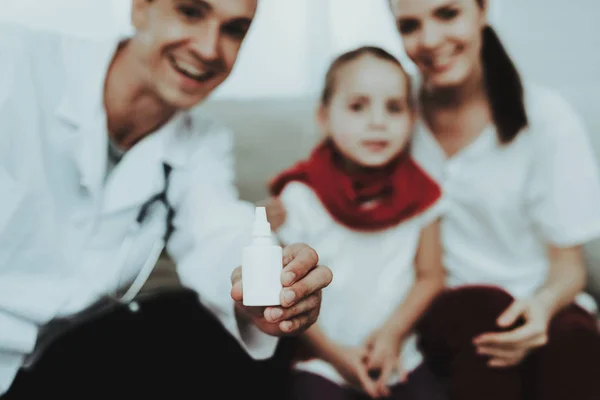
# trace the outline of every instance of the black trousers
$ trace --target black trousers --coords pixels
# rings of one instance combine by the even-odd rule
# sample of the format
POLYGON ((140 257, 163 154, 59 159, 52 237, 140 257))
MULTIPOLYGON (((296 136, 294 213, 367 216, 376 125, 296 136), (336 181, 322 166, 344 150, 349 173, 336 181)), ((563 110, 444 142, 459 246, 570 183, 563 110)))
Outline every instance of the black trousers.
POLYGON ((0 400, 32 400, 56 397, 62 399, 79 399, 102 396, 112 399, 130 398, 209 399, 235 399, 250 395, 263 399, 280 399, 288 386, 290 360, 293 351, 285 339, 281 341, 275 357, 265 361, 256 361, 250 358, 213 316, 201 306, 195 293, 187 290, 176 290, 159 296, 143 303, 137 313, 125 308, 81 327, 53 343, 33 369, 19 372, 10 389, 0 400))
MULTIPOLYGON (((343 387, 329 380, 318 375, 302 371, 293 373, 291 393, 290 400, 369 400, 370 396, 351 388, 343 387)), ((445 389, 437 378, 425 365, 421 365, 409 374, 407 382, 394 385, 391 389, 391 395, 385 399, 389 400, 448 400, 445 389)))

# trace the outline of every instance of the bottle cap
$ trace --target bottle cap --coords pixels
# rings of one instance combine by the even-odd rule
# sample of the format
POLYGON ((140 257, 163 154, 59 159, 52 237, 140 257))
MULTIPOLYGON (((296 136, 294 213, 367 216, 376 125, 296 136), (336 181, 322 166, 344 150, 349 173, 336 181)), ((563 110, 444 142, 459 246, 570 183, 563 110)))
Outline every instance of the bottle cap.
POLYGON ((267 219, 266 211, 266 207, 256 207, 255 214, 253 229, 253 236, 267 237, 271 237, 271 228, 270 224, 267 219))

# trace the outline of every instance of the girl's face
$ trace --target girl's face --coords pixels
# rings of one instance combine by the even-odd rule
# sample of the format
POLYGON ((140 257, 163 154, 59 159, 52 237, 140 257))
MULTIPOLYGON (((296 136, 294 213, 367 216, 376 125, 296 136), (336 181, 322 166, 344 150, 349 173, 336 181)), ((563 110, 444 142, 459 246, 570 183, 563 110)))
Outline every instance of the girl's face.
POLYGON ((425 85, 433 89, 458 87, 462 85, 481 70, 481 63, 482 31, 486 24, 485 1, 469 0, 391 0, 390 4, 397 23, 397 27, 402 37, 405 49, 408 55, 419 68, 423 76, 425 85))
POLYGON ((414 118, 409 99, 409 78, 400 66, 390 61, 366 54, 344 64, 336 71, 333 86, 333 93, 328 104, 321 106, 318 117, 320 128, 324 135, 331 138, 339 150, 349 161, 362 167, 378 167, 385 166, 404 149, 408 142, 412 131, 414 118))

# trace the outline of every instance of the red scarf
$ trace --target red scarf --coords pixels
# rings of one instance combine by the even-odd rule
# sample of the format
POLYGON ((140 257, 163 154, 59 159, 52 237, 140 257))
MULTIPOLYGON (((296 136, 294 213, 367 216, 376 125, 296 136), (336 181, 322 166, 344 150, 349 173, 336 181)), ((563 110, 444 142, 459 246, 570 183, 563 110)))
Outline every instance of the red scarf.
POLYGON ((347 172, 341 165, 341 157, 331 141, 326 141, 315 149, 308 160, 300 162, 273 179, 269 185, 271 194, 277 197, 290 181, 299 181, 311 187, 325 207, 335 220, 351 229, 364 231, 381 230, 394 226, 426 210, 441 196, 440 187, 413 160, 408 152, 404 152, 395 160, 386 167, 360 172, 347 172), (366 206, 365 200, 378 198, 371 206, 366 206))

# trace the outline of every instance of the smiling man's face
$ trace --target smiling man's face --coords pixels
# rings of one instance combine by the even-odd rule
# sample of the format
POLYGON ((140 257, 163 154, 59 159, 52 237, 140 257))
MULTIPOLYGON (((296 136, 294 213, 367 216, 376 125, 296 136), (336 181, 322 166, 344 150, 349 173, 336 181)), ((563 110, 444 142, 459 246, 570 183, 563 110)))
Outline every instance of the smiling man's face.
POLYGON ((149 85, 165 103, 179 109, 187 109, 202 101, 229 76, 237 58, 242 42, 246 35, 256 11, 257 0, 133 0, 132 21, 136 31, 135 41, 139 50, 138 55, 148 73, 149 85))

